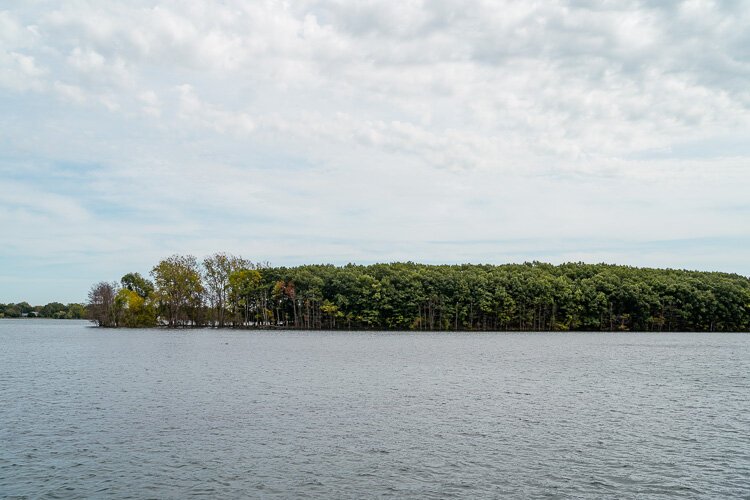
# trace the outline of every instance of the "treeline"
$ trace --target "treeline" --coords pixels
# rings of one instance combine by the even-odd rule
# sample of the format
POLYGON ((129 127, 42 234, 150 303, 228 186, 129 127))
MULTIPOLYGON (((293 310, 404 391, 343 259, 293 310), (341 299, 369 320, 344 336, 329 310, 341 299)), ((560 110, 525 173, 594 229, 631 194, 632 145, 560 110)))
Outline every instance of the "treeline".
POLYGON ((734 274, 641 268, 600 264, 570 263, 556 266, 539 262, 505 265, 424 265, 409 262, 360 266, 307 265, 289 268, 256 264, 242 258, 219 253, 198 261, 195 257, 175 255, 159 262, 150 272, 150 280, 135 272, 123 276, 119 283, 102 282, 93 286, 89 294, 88 316, 101 326, 235 327, 321 329, 450 330, 510 330, 533 331, 580 330, 608 331, 623 330, 660 331, 750 331, 750 279, 734 274))
POLYGON ((27 301, 14 304, 0 304, 0 318, 10 318, 33 317, 61 319, 82 319, 86 317, 86 310, 83 304, 74 303, 64 304, 57 302, 53 302, 43 305, 32 306, 27 301))

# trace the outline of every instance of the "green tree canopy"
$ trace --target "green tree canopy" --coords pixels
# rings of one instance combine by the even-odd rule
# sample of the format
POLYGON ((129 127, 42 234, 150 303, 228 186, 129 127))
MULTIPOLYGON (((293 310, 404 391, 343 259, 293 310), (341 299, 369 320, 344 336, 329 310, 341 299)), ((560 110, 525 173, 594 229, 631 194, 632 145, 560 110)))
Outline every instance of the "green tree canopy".
POLYGON ((154 284, 149 280, 140 275, 140 273, 137 272, 133 273, 126 273, 121 279, 121 283, 122 287, 138 294, 141 298, 146 299, 152 295, 154 291, 154 284))

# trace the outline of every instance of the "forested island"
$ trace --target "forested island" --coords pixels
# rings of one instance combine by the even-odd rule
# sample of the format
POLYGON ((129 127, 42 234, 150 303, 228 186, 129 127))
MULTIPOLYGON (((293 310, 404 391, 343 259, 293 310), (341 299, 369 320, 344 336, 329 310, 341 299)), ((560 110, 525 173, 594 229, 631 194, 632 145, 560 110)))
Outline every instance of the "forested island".
POLYGON ((736 274, 644 268, 603 264, 572 263, 553 265, 539 262, 499 265, 424 265, 411 262, 367 265, 307 265, 295 267, 274 267, 219 252, 200 261, 193 256, 174 255, 161 261, 150 272, 151 280, 137 273, 128 273, 118 282, 101 282, 92 286, 86 308, 87 316, 101 327, 203 327, 329 329, 520 331, 558 331, 573 330, 596 331, 750 331, 750 278, 736 274))

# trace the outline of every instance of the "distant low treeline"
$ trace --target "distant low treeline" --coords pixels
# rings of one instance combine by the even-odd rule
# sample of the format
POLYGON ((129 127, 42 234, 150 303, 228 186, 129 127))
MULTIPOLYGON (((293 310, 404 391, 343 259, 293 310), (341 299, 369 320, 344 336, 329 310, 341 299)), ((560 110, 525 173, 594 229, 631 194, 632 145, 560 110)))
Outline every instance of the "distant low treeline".
POLYGON ((538 262, 502 265, 424 265, 411 262, 367 265, 308 265, 286 268, 253 263, 240 257, 219 253, 198 261, 195 257, 175 255, 161 261, 150 271, 150 280, 137 273, 128 273, 118 282, 99 282, 92 287, 86 309, 88 317, 102 327, 199 327, 420 330, 509 330, 532 331, 583 330, 604 331, 627 330, 656 331, 750 331, 750 279, 737 274, 642 268, 601 264, 568 263, 557 266, 538 262))
POLYGON ((26 302, 19 302, 21 303, 0 304, 0 318, 13 318, 32 317, 63 319, 82 319, 86 317, 86 310, 84 304, 74 303, 64 304, 57 302, 52 302, 42 306, 41 305, 33 306, 26 302))

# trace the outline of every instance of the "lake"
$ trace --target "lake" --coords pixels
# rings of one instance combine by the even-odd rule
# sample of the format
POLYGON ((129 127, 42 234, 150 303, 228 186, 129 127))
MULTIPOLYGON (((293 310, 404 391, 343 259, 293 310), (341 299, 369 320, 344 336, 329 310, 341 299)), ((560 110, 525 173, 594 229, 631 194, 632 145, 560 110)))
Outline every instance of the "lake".
POLYGON ((574 497, 729 498, 750 497, 750 334, 714 333, 423 333, 191 330, 102 330, 81 321, 0 320, 0 496, 67 498, 78 497, 183 498, 192 494, 210 497, 391 498, 574 497))

